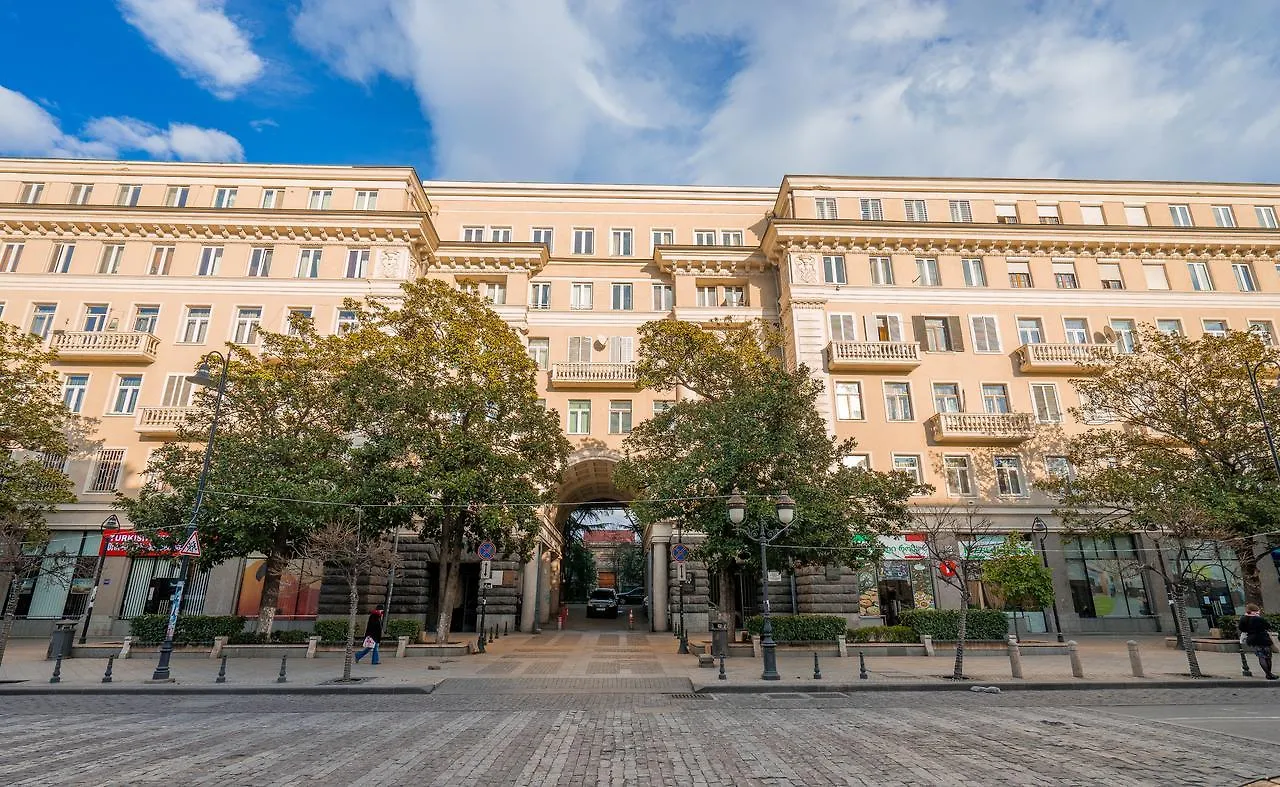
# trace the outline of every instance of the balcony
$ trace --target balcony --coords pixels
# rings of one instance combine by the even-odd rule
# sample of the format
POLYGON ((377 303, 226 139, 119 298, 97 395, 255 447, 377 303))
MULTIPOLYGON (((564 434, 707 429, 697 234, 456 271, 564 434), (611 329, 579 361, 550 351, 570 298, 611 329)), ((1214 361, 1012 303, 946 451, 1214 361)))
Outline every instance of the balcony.
POLYGON ((914 342, 862 342, 834 341, 829 344, 828 351, 829 368, 834 371, 849 370, 877 370, 910 371, 921 364, 919 344, 914 342))
POLYGON ((58 360, 71 361, 133 361, 151 364, 155 359, 160 339, 150 333, 130 332, 78 332, 54 331, 50 339, 50 346, 58 351, 58 360))
POLYGON ((1034 431, 1034 421, 1031 413, 939 413, 926 421, 932 441, 941 444, 1018 444, 1028 439, 1034 431))
POLYGON ((1105 344, 1058 344, 1037 343, 1021 345, 1016 352, 1020 370, 1024 372, 1069 372, 1089 373, 1115 358, 1116 350, 1115 345, 1105 344))
POLYGON ((631 362, 623 363, 558 363, 551 365, 550 382, 559 387, 610 387, 631 388, 635 386, 636 380, 635 364, 631 362))
POLYGON ((188 406, 186 407, 145 407, 141 408, 135 427, 135 431, 142 435, 159 436, 173 436, 177 434, 179 428, 197 408, 188 406))

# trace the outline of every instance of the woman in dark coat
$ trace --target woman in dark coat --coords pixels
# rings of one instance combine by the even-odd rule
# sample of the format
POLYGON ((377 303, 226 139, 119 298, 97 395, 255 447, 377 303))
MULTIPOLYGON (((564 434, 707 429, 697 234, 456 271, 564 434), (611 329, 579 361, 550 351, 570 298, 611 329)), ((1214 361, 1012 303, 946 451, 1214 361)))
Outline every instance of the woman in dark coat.
POLYGON ((383 617, 385 609, 384 605, 379 604, 369 615, 364 636, 364 648, 354 655, 357 663, 368 653, 372 652, 372 658, 371 662, 374 666, 379 664, 379 647, 383 630, 383 617))
POLYGON ((1279 678, 1272 672, 1272 659, 1270 631, 1270 622, 1260 614, 1260 609, 1255 603, 1246 605, 1246 615, 1239 619, 1238 625, 1243 645, 1253 648, 1266 678, 1271 681, 1279 678))

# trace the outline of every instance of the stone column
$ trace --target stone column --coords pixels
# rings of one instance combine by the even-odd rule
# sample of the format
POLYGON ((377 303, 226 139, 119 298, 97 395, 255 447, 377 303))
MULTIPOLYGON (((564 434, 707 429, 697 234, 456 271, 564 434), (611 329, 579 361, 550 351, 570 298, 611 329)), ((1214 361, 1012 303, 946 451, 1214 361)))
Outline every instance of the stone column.
POLYGON ((540 556, 541 565, 539 590, 541 601, 539 609, 540 613, 540 621, 544 626, 549 623, 553 615, 552 604, 553 600, 551 578, 554 564, 548 553, 542 552, 540 556))
POLYGON ((523 595, 520 626, 520 630, 527 633, 533 631, 535 610, 536 588, 538 565, 541 559, 541 545, 539 541, 535 546, 532 559, 524 564, 522 571, 523 595))
POLYGON ((669 546, 666 542, 654 542, 652 546, 653 564, 653 580, 651 613, 654 617, 654 631, 668 631, 668 590, 669 584, 668 557, 667 550, 669 546))

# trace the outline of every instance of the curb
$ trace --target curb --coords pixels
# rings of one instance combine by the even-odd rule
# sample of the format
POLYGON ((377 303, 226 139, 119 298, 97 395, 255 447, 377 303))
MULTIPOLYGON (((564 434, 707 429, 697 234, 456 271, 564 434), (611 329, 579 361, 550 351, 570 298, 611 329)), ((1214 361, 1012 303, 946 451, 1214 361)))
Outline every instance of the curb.
POLYGON ((695 685, 694 694, 739 694, 806 693, 909 692, 955 691, 969 692, 972 686, 994 686, 1002 691, 1051 691, 1226 688, 1255 689, 1280 688, 1277 684, 1265 680, 1221 679, 1208 678, 1199 680, 1101 681, 1051 682, 997 682, 976 680, 951 683, 828 683, 817 681, 805 683, 748 684, 727 685, 711 684, 695 685))
POLYGON ((98 685, 74 686, 12 686, 0 687, 0 696, 107 695, 131 694, 136 695, 322 695, 348 694, 363 695, 427 695, 434 692, 436 685, 417 686, 359 685, 288 685, 230 686, 134 685, 120 684, 118 688, 98 685))

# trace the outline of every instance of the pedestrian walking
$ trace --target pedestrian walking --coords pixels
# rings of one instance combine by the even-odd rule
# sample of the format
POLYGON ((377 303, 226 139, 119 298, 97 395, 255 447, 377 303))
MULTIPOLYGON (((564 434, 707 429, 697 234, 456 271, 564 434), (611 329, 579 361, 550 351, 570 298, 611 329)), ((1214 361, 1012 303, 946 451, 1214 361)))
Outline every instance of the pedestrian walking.
POLYGON ((384 605, 379 604, 370 613, 366 626, 363 647, 355 656, 355 660, 358 664, 362 657, 372 652, 371 665, 379 665, 380 657, 379 647, 383 630, 383 618, 385 611, 384 605))
POLYGON ((1272 672, 1272 643, 1270 635, 1271 627, 1269 621, 1261 615, 1260 607, 1256 604, 1251 603, 1246 605, 1246 614, 1238 620, 1238 626, 1241 644, 1253 648, 1267 680, 1275 680, 1279 677, 1272 672))

